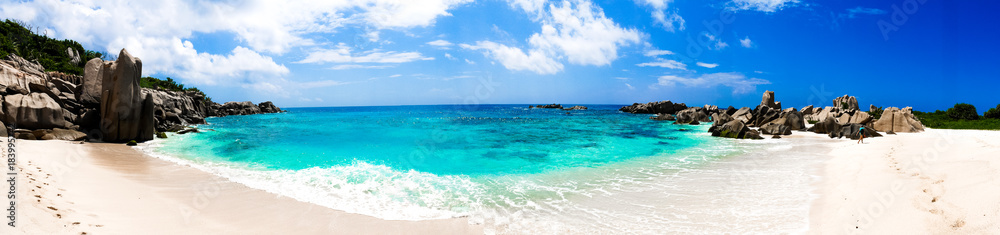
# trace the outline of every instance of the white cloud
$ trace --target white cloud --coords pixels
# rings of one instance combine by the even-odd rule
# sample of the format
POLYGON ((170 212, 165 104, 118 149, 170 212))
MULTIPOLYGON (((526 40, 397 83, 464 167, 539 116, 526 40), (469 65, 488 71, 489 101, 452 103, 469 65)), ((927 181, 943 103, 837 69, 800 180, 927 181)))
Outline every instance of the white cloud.
POLYGON ((673 60, 659 58, 654 62, 649 62, 645 63, 637 64, 637 66, 644 67, 659 67, 675 69, 682 70, 687 70, 686 65, 680 62, 673 60))
POLYGON ((340 65, 336 65, 331 67, 330 69, 335 70, 360 69, 380 69, 393 67, 394 66, 386 65, 369 65, 347 64, 342 64, 340 65))
POLYGON ((251 89, 257 92, 260 92, 280 97, 287 98, 291 94, 282 87, 271 82, 256 82, 254 83, 245 83, 240 86, 246 89, 251 89))
POLYGON ((720 65, 716 63, 710 63, 696 62, 696 65, 707 68, 714 68, 720 65))
POLYGON ((742 47, 747 48, 751 48, 753 45, 752 41, 750 40, 748 36, 743 39, 740 39, 740 43, 742 47))
POLYGON ((874 8, 866 8, 862 7, 858 7, 850 9, 848 9, 848 11, 847 18, 855 18, 859 15, 879 15, 886 14, 887 12, 883 10, 874 8))
POLYGON ((468 59, 465 59, 465 62, 471 65, 477 64, 475 62, 468 59))
POLYGON ((733 0, 727 4, 727 9, 732 11, 745 10, 751 10, 765 12, 775 12, 789 6, 799 3, 799 0, 733 0))
POLYGON ((512 7, 520 9, 530 14, 538 19, 539 19, 543 16, 546 0, 507 0, 512 7))
POLYGON ((453 56, 448 53, 445 53, 444 56, 448 59, 453 59, 451 60, 455 59, 453 56))
POLYGON ((635 90, 635 88, 631 85, 629 83, 625 83, 625 84, 629 90, 635 90))
POLYGON ((532 35, 528 40, 531 49, 523 50, 519 48, 503 45, 490 41, 480 41, 473 45, 465 44, 459 45, 466 49, 487 50, 484 53, 501 63, 508 69, 532 71, 541 74, 554 74, 563 70, 563 64, 556 59, 563 59, 572 64, 605 66, 618 58, 618 47, 640 42, 641 35, 636 29, 625 29, 605 16, 602 9, 586 0, 564 1, 559 4, 552 4, 548 6, 548 12, 545 12, 543 1, 513 0, 510 4, 515 7, 521 8, 526 12, 537 16, 535 20, 542 24, 541 31, 532 35))
POLYGON ((627 80, 630 78, 624 77, 616 77, 613 79, 622 80, 627 80))
POLYGON ((435 58, 429 57, 425 57, 417 52, 406 52, 384 51, 376 49, 360 53, 352 53, 350 47, 343 43, 339 43, 334 49, 318 49, 312 52, 304 59, 295 63, 323 63, 327 62, 338 63, 403 63, 421 60, 432 60, 435 58))
MULTIPOLYGON (((281 55, 292 48, 317 45, 312 37, 337 33, 339 29, 347 25, 374 26, 374 30, 359 32, 357 37, 378 41, 379 29, 400 29, 429 26, 439 17, 450 15, 447 11, 472 0, 398 1, 394 0, 278 1, 259 0, 237 1, 151 1, 73 0, 67 1, 0 1, 0 14, 6 18, 17 19, 44 29, 53 37, 76 40, 91 50, 115 53, 124 48, 144 61, 143 76, 158 73, 192 84, 223 84, 240 86, 281 95, 288 95, 280 85, 289 83, 282 81, 289 72, 286 67, 275 62, 269 55, 281 55), (190 40, 200 34, 230 33, 239 44, 228 53, 214 54, 196 51, 190 40)), ((374 52, 368 56, 401 59, 414 58, 425 59, 418 54, 374 52)))
POLYGON ((624 29, 610 19, 605 17, 603 10, 587 1, 576 1, 575 5, 567 1, 563 1, 561 6, 550 5, 551 18, 543 22, 542 32, 532 35, 529 40, 532 45, 551 54, 560 54, 566 56, 570 63, 581 65, 607 65, 618 57, 617 50, 619 46, 640 42, 641 34, 636 29, 624 29))
POLYGON ((672 75, 667 75, 659 77, 656 85, 670 87, 681 85, 689 87, 704 88, 710 88, 720 86, 732 87, 734 95, 741 94, 746 94, 755 91, 757 85, 770 84, 770 81, 757 78, 748 78, 744 75, 740 73, 713 73, 711 74, 704 74, 697 77, 683 77, 672 75))
POLYGON ((650 57, 655 57, 663 55, 671 55, 675 54, 674 52, 667 50, 659 50, 653 49, 655 50, 649 50, 645 52, 644 53, 645 56, 650 57))
POLYGON ((678 30, 683 31, 685 28, 685 20, 675 11, 667 13, 668 5, 674 1, 672 0, 637 0, 640 2, 653 8, 652 16, 657 24, 661 25, 666 31, 671 32, 678 30))
POLYGON ((728 47, 728 43, 721 41, 721 38, 718 37, 714 35, 707 33, 705 33, 702 35, 708 39, 708 48, 710 49, 717 50, 721 50, 727 47, 728 47))
POLYGON ((531 71, 540 74, 555 74, 563 69, 563 65, 547 56, 542 52, 537 50, 532 50, 526 53, 520 49, 511 47, 488 41, 479 41, 476 45, 460 44, 462 48, 474 50, 485 50, 486 55, 501 63, 506 68, 510 70, 521 71, 531 71))
POLYGON ((446 48, 451 46, 454 44, 445 40, 436 40, 434 41, 429 42, 426 44, 438 47, 446 48))
POLYGON ((447 12, 450 9, 473 1, 471 0, 424 0, 418 1, 396 0, 361 0, 359 1, 349 1, 361 9, 365 10, 364 17, 368 23, 379 28, 394 28, 425 27, 434 23, 435 19, 441 16, 450 16, 451 14, 447 12))
POLYGON ((298 87, 301 88, 320 88, 333 86, 337 86, 351 84, 351 82, 346 82, 331 80, 320 80, 322 81, 317 81, 307 82, 297 83, 298 87))
POLYGON ((395 74, 388 77, 392 78, 400 77, 403 75, 399 74, 395 74))

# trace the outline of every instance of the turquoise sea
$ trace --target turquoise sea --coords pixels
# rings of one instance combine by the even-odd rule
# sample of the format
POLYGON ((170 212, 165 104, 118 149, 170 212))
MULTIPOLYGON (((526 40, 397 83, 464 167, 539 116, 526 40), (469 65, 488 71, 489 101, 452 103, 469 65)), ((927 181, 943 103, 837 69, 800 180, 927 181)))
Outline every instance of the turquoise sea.
MULTIPOLYGON (((419 220, 466 217, 473 223, 485 224, 490 232, 596 232, 729 231, 736 227, 715 221, 733 216, 733 221, 771 220, 763 231, 800 230, 807 215, 810 178, 802 166, 792 170, 776 168, 792 159, 774 160, 772 155, 794 147, 778 140, 752 142, 711 137, 707 131, 709 125, 681 125, 649 120, 649 116, 618 112, 621 105, 588 105, 589 110, 528 109, 528 105, 420 106, 289 108, 287 113, 208 118, 200 133, 177 135, 148 144, 143 149, 153 155, 201 169, 253 187, 330 208, 395 220, 419 220), (756 217, 740 214, 757 210, 779 214, 756 217), (769 202, 736 203, 756 197, 768 197, 769 202), (761 194, 762 189, 774 191, 774 195, 761 194)), ((736 231, 758 231, 755 226, 736 231)), ((806 158, 791 164, 805 164, 806 158)))

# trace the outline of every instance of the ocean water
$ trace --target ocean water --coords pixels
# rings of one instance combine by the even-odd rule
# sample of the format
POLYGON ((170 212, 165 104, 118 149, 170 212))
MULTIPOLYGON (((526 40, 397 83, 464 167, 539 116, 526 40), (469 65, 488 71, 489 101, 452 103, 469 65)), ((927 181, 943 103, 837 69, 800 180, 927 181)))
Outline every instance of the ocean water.
POLYGON ((819 161, 817 156, 789 153, 794 148, 811 148, 808 142, 731 140, 711 137, 707 131, 709 125, 681 125, 649 120, 647 116, 619 112, 620 105, 589 105, 590 110, 529 109, 527 105, 494 105, 460 106, 425 106, 290 108, 287 113, 209 118, 200 133, 171 136, 142 147, 152 155, 191 165, 249 186, 334 209, 394 220, 419 220, 468 217, 471 223, 484 224, 488 233, 567 233, 590 232, 606 233, 719 232, 796 232, 807 226, 811 176, 809 164, 819 161))

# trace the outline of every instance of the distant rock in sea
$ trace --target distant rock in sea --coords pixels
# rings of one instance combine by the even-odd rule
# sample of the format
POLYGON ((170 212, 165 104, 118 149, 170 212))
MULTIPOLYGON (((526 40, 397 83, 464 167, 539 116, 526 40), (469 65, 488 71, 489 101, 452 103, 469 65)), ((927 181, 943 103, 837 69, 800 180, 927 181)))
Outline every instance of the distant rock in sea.
POLYGON ((684 103, 674 103, 668 100, 668 101, 651 102, 643 104, 635 103, 630 106, 626 106, 619 109, 620 111, 625 112, 637 114, 657 114, 661 113, 670 114, 675 114, 680 111, 688 108, 684 103))
POLYGON ((584 106, 573 106, 568 108, 564 108, 561 104, 550 104, 546 105, 541 105, 529 106, 529 108, 551 109, 555 109, 570 110, 587 110, 588 108, 584 106))
POLYGON ((546 105, 537 105, 531 108, 539 108, 556 109, 561 109, 564 107, 560 104, 550 104, 546 105))

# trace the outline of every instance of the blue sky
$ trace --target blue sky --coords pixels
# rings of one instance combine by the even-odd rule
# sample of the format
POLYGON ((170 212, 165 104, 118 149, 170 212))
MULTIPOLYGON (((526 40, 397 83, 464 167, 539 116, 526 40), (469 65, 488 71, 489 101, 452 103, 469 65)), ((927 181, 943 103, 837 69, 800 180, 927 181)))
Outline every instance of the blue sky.
POLYGON ((829 105, 834 97, 846 94, 857 96, 861 106, 914 106, 916 110, 931 111, 962 102, 972 103, 983 112, 1000 102, 996 53, 1000 52, 993 13, 1000 9, 1000 3, 989 1, 892 0, 876 1, 746 0, 691 1, 681 0, 644 0, 628 1, 582 0, 551 1, 535 0, 436 0, 414 1, 372 0, 279 3, 275 1, 203 1, 168 1, 124 2, 89 1, 0 2, 0 14, 44 28, 49 36, 79 40, 86 48, 115 52, 124 47, 144 61, 143 75, 172 78, 200 88, 216 101, 271 100, 283 107, 488 103, 495 104, 625 104, 663 100, 695 104, 755 106, 764 90, 772 90, 785 106, 829 105))

